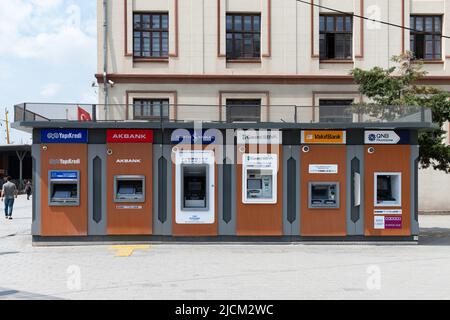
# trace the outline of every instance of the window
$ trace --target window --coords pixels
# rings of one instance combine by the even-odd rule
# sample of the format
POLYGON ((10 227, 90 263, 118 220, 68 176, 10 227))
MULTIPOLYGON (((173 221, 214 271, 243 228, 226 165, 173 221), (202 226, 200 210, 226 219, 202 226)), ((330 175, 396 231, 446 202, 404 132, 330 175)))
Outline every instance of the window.
POLYGON ((133 26, 134 36, 134 47, 133 54, 135 58, 168 58, 168 13, 135 13, 134 16, 133 26))
POLYGON ((164 120, 168 120, 169 116, 169 99, 134 99, 133 107, 134 111, 134 119, 151 120, 157 120, 155 121, 164 120))
POLYGON ((348 112, 348 108, 353 102, 353 100, 322 100, 322 98, 319 102, 319 116, 320 122, 330 122, 351 123, 353 120, 352 113, 348 112))
POLYGON ((442 60, 442 48, 441 44, 442 32, 442 16, 410 16, 410 28, 413 30, 410 34, 410 43, 411 51, 413 52, 416 59, 433 60, 442 60))
POLYGON ((375 206, 401 206, 401 173, 375 173, 375 206))
POLYGON ((227 29, 226 38, 226 56, 228 60, 241 59, 259 59, 261 54, 261 18, 259 14, 227 14, 226 21, 226 31, 227 29))
POLYGON ((261 118, 261 99, 227 99, 226 103, 227 109, 227 122, 259 122, 261 118))
POLYGON ((352 35, 353 26, 352 17, 345 15, 320 15, 320 59, 325 60, 330 59, 343 60, 352 59, 352 43, 353 33, 352 35))

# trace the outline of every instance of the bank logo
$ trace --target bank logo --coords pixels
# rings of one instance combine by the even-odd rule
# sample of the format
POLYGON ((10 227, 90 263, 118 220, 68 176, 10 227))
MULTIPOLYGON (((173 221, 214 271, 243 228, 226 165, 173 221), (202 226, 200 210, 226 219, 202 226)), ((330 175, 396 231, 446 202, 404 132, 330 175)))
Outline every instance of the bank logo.
POLYGON ((44 143, 87 143, 87 130, 77 129, 45 129, 41 131, 41 142, 44 143))
POLYGON ((81 160, 79 159, 50 159, 49 162, 50 165, 79 165, 81 164, 81 160))
POLYGON ((366 131, 365 134, 365 143, 368 144, 397 144, 399 143, 401 139, 399 135, 394 131, 390 130, 385 130, 387 131, 366 131))
POLYGON ((374 134, 369 134, 368 139, 370 139, 368 140, 372 142, 376 141, 376 135, 374 134))
POLYGON ((142 160, 140 159, 117 159, 116 162, 118 164, 138 164, 142 163, 142 160))

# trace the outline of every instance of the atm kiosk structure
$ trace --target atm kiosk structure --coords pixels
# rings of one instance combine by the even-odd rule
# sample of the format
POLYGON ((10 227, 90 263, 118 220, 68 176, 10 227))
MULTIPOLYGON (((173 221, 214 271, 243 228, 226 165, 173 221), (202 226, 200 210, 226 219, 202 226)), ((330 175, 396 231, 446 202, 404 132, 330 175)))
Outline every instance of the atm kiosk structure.
POLYGON ((33 127, 33 159, 35 190, 32 232, 34 242, 109 241, 316 241, 417 241, 419 232, 417 194, 418 186, 418 132, 432 127, 431 123, 354 124, 350 127, 321 128, 318 124, 265 124, 260 127, 242 129, 239 124, 208 124, 208 129, 197 129, 188 123, 171 123, 166 127, 151 123, 73 123, 76 128, 60 129, 63 124, 31 122, 20 125, 33 127))

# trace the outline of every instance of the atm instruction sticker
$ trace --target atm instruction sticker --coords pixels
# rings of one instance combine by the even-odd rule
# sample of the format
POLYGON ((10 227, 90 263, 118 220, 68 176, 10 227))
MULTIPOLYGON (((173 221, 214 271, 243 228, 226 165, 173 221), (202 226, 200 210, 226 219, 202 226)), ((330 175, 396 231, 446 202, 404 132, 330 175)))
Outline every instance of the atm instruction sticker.
POLYGON ((402 229, 402 217, 396 216, 375 216, 374 219, 374 229, 379 230, 400 229, 402 229))
POLYGON ((336 164, 330 165, 326 165, 310 164, 309 167, 309 173, 312 174, 337 174, 338 172, 338 165, 336 164))

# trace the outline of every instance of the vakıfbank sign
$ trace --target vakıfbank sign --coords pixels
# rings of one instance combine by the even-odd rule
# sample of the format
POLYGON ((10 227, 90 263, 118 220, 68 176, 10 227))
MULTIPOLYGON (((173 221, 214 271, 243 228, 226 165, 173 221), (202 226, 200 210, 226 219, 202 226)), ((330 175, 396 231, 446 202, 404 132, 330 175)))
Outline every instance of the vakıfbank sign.
POLYGON ((346 131, 341 130, 327 131, 322 130, 318 131, 312 130, 306 130, 301 132, 301 143, 304 144, 346 144, 346 131))
POLYGON ((88 143, 88 131, 85 129, 42 129, 41 132, 41 143, 55 143, 84 144, 88 143))

